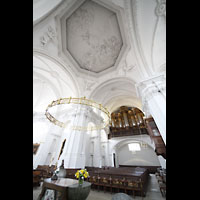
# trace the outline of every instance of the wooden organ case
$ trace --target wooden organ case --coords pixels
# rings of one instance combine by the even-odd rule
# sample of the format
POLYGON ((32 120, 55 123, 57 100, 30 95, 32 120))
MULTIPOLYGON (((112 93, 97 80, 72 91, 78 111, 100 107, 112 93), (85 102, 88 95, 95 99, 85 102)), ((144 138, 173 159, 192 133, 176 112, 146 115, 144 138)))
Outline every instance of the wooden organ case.
POLYGON ((110 132, 108 136, 109 139, 115 137, 127 136, 144 134, 148 134, 148 131, 147 133, 145 122, 143 118, 144 116, 143 112, 138 109, 138 108, 123 106, 116 111, 111 114, 111 121, 110 132))

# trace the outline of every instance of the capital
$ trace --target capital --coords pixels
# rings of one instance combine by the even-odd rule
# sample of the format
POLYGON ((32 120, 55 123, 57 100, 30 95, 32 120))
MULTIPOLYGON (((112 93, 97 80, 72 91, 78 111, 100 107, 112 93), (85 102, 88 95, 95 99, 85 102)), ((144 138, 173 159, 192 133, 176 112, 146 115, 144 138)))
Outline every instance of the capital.
POLYGON ((155 95, 162 94, 160 93, 165 93, 166 87, 166 80, 165 75, 160 75, 158 76, 152 77, 143 81, 142 81, 137 84, 136 85, 137 93, 138 97, 140 97, 142 99, 143 103, 147 101, 155 95))

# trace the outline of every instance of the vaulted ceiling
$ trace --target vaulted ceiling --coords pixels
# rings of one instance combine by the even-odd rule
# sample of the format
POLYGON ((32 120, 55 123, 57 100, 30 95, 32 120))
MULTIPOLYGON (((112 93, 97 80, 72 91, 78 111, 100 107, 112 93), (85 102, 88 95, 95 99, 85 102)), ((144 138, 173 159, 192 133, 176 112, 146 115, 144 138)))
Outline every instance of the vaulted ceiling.
POLYGON ((123 44, 123 42, 116 13, 92 1, 85 1, 82 5, 75 10, 64 22, 64 34, 63 36, 67 43, 63 45, 77 63, 79 67, 83 69, 98 73, 106 69, 114 66, 118 57, 123 44))
MULTIPOLYGON (((165 10, 166 0, 65 0, 33 0, 33 36, 34 56, 40 56, 46 64, 46 69, 41 72, 44 76, 45 70, 49 70, 50 74, 58 74, 57 79, 61 75, 57 67, 67 72, 72 80, 76 82, 74 88, 79 88, 73 93, 90 97, 101 102, 112 110, 122 105, 141 107, 141 101, 137 96, 135 84, 150 77, 165 73, 166 61, 165 52, 166 32, 166 14, 165 10), (50 61, 57 65, 53 69, 50 64, 50 61)), ((45 80, 38 75, 38 69, 34 67, 35 75, 35 83, 40 89, 39 83, 46 84, 45 80)), ((69 80, 68 75, 62 79, 65 86, 69 80)), ((68 93, 61 91, 59 95, 65 95, 68 93)))

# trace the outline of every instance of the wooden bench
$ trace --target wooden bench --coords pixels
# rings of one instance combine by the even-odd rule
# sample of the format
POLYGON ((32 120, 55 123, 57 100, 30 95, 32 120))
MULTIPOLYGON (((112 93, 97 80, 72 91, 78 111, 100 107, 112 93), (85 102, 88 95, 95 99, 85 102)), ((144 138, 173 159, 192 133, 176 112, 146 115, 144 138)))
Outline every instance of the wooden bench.
POLYGON ((42 172, 38 170, 33 170, 33 186, 40 186, 40 182, 42 181, 42 172))
POLYGON ((81 168, 65 168, 66 172, 66 178, 77 179, 75 176, 75 175, 77 171, 77 170, 81 170, 81 168))
POLYGON ((46 165, 38 165, 36 169, 36 171, 40 171, 42 175, 42 179, 47 178, 48 178, 52 177, 53 173, 56 169, 56 166, 54 165, 50 166, 46 165))
POLYGON ((92 188, 96 188, 99 190, 101 187, 105 192, 108 187, 111 193, 114 191, 119 192, 122 190, 126 193, 130 190, 132 191, 133 195, 133 196, 138 195, 145 196, 147 187, 148 178, 149 174, 147 169, 141 168, 132 168, 128 167, 130 168, 115 168, 99 169, 95 171, 91 170, 90 173, 90 178, 87 180, 92 183, 92 188))
POLYGON ((155 174, 160 167, 161 166, 148 166, 134 165, 119 165, 119 168, 124 168, 122 167, 129 168, 127 167, 131 168, 135 168, 138 167, 148 169, 149 173, 151 174, 155 174))

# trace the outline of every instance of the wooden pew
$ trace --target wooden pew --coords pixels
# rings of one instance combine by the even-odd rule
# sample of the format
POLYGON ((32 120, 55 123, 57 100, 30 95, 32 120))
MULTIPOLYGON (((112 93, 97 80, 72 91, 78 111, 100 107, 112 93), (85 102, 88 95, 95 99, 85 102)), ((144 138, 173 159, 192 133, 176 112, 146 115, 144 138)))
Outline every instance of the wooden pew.
POLYGON ((38 165, 36 169, 37 171, 41 171, 42 177, 42 179, 47 178, 48 178, 52 177, 53 173, 56 169, 56 166, 54 165, 50 166, 46 165, 38 165))
POLYGON ((121 190, 125 191, 123 192, 127 192, 130 190, 132 191, 134 196, 135 196, 135 194, 143 196, 147 195, 146 194, 147 185, 149 174, 148 170, 144 168, 138 168, 140 167, 132 168, 129 167, 125 168, 102 168, 95 170, 90 169, 90 176, 89 180, 92 184, 93 188, 97 188, 99 190, 101 187, 105 192, 106 188, 110 188, 110 193, 114 190, 118 192, 121 190))
POLYGON ((33 170, 33 186, 40 186, 40 182, 42 181, 42 171, 37 170, 33 170))
POLYGON ((154 174, 158 171, 156 170, 162 166, 146 166, 132 165, 119 165, 119 168, 125 167, 128 168, 126 167, 134 168, 139 167, 143 168, 148 169, 149 173, 152 174, 154 174))
POLYGON ((65 168, 66 172, 66 178, 77 179, 75 176, 75 175, 77 171, 77 170, 81 170, 81 168, 65 168))

